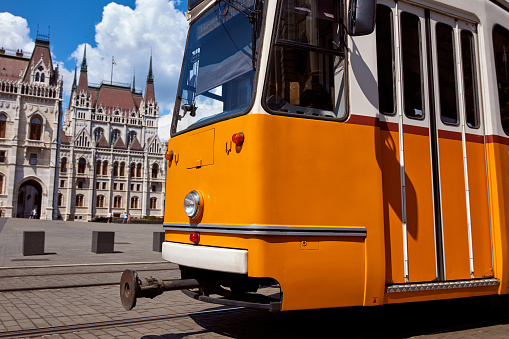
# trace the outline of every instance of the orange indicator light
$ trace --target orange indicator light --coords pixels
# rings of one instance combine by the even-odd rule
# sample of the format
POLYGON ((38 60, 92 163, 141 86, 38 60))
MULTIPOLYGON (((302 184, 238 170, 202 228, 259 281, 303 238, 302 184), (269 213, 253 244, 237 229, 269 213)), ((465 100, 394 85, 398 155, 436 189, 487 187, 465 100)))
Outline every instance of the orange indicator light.
POLYGON ((167 160, 171 162, 173 158, 173 152, 172 150, 168 150, 165 154, 166 161, 167 160))

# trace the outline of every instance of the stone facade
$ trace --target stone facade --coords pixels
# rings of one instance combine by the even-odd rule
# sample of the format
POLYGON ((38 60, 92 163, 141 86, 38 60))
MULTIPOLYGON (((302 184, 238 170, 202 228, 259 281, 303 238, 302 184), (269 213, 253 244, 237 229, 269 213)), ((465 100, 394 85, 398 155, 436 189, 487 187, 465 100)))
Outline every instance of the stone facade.
POLYGON ((106 83, 95 86, 88 84, 86 54, 85 50, 78 83, 75 75, 69 107, 65 111, 60 153, 59 178, 57 185, 56 205, 58 209, 58 219, 87 221, 95 217, 106 217, 110 212, 116 217, 128 212, 133 219, 149 216, 162 217, 164 212, 166 161, 164 157, 165 150, 157 134, 159 114, 158 104, 155 100, 151 57, 144 96, 135 90, 134 77, 132 87, 106 83))
POLYGON ((0 211, 2 216, 13 217, 28 217, 34 208, 37 212, 37 218, 50 219, 57 218, 57 211, 53 208, 55 195, 54 188, 58 179, 55 174, 58 163, 59 144, 58 139, 60 129, 63 81, 58 72, 58 66, 53 68, 48 37, 38 36, 31 57, 25 57, 22 51, 8 51, 0 48, 0 211))

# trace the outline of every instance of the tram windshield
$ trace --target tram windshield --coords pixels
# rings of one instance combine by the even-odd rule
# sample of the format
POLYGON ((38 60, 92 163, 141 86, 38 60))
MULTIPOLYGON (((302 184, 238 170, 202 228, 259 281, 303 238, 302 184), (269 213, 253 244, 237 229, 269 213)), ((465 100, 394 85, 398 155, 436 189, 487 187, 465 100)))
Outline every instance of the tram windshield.
POLYGON ((195 125, 202 124, 214 119, 244 111, 249 107, 252 99, 254 77, 255 73, 253 51, 253 38, 256 25, 255 19, 250 20, 249 15, 254 15, 255 0, 231 0, 219 2, 195 22, 190 27, 172 126, 172 133, 176 133, 195 125))

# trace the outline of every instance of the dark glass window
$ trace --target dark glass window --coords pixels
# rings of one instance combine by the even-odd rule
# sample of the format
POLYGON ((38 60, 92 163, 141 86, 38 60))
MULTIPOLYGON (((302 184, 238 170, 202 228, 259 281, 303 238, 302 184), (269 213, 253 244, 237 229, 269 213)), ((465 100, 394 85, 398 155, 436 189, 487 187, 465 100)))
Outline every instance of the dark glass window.
POLYGON ((31 154, 30 155, 30 165, 37 165, 37 154, 33 153, 31 154))
POLYGON ((156 163, 154 163, 152 167, 152 178, 157 178, 158 172, 158 164, 156 163))
POLYGON ((30 139, 35 140, 40 140, 41 137, 42 123, 41 119, 39 117, 35 117, 31 120, 30 125, 30 139))
POLYGON ((5 138, 6 130, 6 125, 7 119, 5 115, 1 114, 0 117, 0 138, 5 138))
POLYGON ((0 151, 0 163, 4 163, 6 159, 5 160, 6 156, 6 151, 0 151))
POLYGON ((119 172, 119 165, 117 161, 115 163, 114 161, 113 172, 113 176, 116 176, 114 177, 118 176, 119 172))
POLYGON ((108 175, 108 162, 106 161, 103 162, 102 175, 108 175))
POLYGON ((94 138, 95 142, 97 142, 101 136, 102 135, 104 134, 104 130, 101 128, 96 128, 94 131, 94 138))
POLYGON ((401 30, 403 74, 404 108, 405 115, 410 118, 420 119, 424 118, 422 94, 422 87, 423 85, 421 67, 422 63, 420 24, 419 18, 415 15, 404 12, 401 16, 401 30))
POLYGON ((463 30, 461 33, 461 42, 464 88, 464 95, 466 119, 467 126, 474 128, 479 127, 479 110, 477 85, 476 69, 474 51, 474 41, 472 33, 469 31, 463 30))
POLYGON ((142 166, 140 162, 137 166, 136 176, 139 177, 141 177, 142 171, 142 166))
POLYGON ((440 112, 442 122, 446 124, 458 124, 457 94, 456 89, 456 81, 454 56, 453 31, 451 26, 441 23, 437 23, 436 27, 437 45, 437 56, 438 72, 440 112))
POLYGON ((83 207, 84 200, 84 196, 82 195, 76 195, 76 207, 83 207))
POLYGON ((494 29, 493 34, 493 41, 497 82, 501 119, 502 126, 505 133, 509 135, 509 32, 508 30, 497 25, 494 29))
POLYGON ((66 173, 67 171, 67 160, 64 156, 64 158, 62 158, 61 163, 60 172, 62 173, 66 173))
POLYGON ((394 92, 395 84, 393 44, 392 12, 390 8, 382 5, 377 5, 376 32, 377 59, 378 73, 378 85, 379 111, 384 114, 389 114, 391 115, 395 113, 395 107, 394 92))
POLYGON ((120 166, 120 176, 123 176, 121 177, 125 176, 125 164, 123 161, 120 166))
POLYGON ((313 0, 283 0, 276 44, 273 49, 269 66, 269 79, 265 94, 267 107, 272 110, 287 113, 334 118, 343 118, 346 113, 345 107, 344 48, 341 35, 342 30, 339 24, 339 14, 338 1, 328 0, 321 1, 313 0))
POLYGON ((78 164, 78 173, 82 174, 85 173, 86 165, 86 160, 84 158, 80 158, 78 164))

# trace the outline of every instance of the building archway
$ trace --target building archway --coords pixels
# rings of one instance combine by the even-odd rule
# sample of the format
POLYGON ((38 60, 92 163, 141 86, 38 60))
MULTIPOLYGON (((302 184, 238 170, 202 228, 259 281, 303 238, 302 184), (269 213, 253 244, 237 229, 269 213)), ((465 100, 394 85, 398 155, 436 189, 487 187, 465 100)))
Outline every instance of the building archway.
POLYGON ((16 217, 21 218, 29 218, 33 209, 37 210, 37 219, 39 219, 41 215, 42 189, 41 185, 37 181, 33 180, 28 180, 21 185, 18 191, 18 200, 17 204, 16 217))

